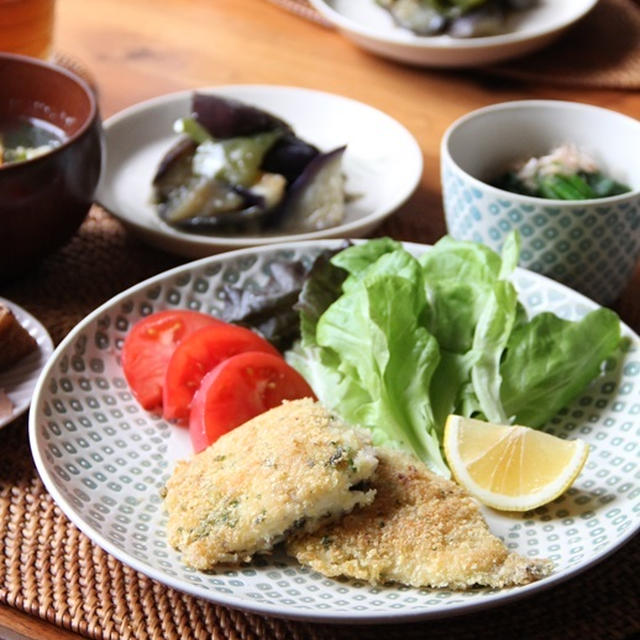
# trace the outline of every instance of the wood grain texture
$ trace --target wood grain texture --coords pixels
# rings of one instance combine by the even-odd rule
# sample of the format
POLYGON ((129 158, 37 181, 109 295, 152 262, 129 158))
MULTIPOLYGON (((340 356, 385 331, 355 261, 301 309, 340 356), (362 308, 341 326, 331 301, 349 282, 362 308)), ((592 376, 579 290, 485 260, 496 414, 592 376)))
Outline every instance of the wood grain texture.
MULTIPOLYGON (((390 218, 379 231, 403 240, 433 243, 445 233, 439 178, 439 144, 444 131, 454 119, 475 108, 511 99, 548 98, 579 101, 598 105, 640 118, 640 96, 637 92, 561 89, 492 78, 479 71, 445 71, 410 68, 363 52, 334 31, 287 13, 264 0, 57 0, 56 49, 82 63, 96 79, 102 115, 106 117, 136 102, 172 91, 223 84, 259 83, 301 86, 337 93, 368 103, 402 122, 416 137, 423 151, 425 170, 419 189, 398 213, 390 218)), ((7 607, 0 607, 0 637, 24 637, 37 640, 70 639, 78 636, 7 607)), ((640 267, 616 307, 625 322, 640 330, 640 267)))
POLYGON ((66 631, 32 616, 9 607, 0 605, 0 638, 3 640, 29 640, 33 639, 46 640, 73 640, 82 637, 74 633, 66 631))

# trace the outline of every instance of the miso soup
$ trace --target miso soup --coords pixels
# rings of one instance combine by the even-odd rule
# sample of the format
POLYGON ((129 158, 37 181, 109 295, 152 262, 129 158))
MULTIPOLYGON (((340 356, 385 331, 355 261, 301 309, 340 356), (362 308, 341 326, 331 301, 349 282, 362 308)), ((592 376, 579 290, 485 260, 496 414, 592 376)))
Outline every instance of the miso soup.
POLYGON ((20 118, 20 119, 0 121, 0 166, 32 159, 49 152, 59 146, 65 139, 65 133, 59 128, 46 121, 36 118, 20 118))

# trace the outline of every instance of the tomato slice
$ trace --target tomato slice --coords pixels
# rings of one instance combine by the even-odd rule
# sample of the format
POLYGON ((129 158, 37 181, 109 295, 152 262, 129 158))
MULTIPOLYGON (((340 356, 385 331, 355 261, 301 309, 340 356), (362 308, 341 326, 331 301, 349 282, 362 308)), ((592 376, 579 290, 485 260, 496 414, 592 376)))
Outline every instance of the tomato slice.
POLYGON ((203 327, 222 323, 221 321, 206 314, 189 310, 167 310, 154 313, 138 321, 129 332, 124 342, 122 353, 122 365, 124 374, 133 394, 141 405, 148 410, 161 410, 164 381, 167 365, 175 348, 186 336, 203 327))
POLYGON ((248 351, 269 353, 280 359, 280 354, 271 344, 249 329, 225 323, 220 323, 195 332, 183 341, 175 350, 170 360, 166 371, 163 400, 163 415, 165 419, 175 421, 181 424, 187 424, 192 399, 204 376, 224 360, 240 353, 248 351))
POLYGON ((281 404, 283 400, 292 400, 307 397, 315 398, 313 391, 301 375, 281 358, 268 353, 256 352, 245 352, 225 360, 203 378, 201 385, 193 399, 189 421, 190 434, 195 453, 203 450, 225 433, 264 412, 281 404))

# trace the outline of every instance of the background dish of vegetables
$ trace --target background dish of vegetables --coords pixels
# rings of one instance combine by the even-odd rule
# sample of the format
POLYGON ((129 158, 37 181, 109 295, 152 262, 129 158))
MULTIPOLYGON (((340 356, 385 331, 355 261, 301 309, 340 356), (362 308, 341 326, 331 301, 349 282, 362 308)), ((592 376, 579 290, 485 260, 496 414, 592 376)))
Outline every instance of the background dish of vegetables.
MULTIPOLYGON (((548 44, 560 35, 565 29, 585 15, 595 6, 597 0, 540 0, 527 10, 507 12, 500 34, 469 37, 465 34, 443 33, 432 35, 419 34, 399 24, 390 13, 375 0, 310 0, 311 4, 327 19, 358 45, 383 56, 417 65, 440 67, 476 67, 511 58, 536 50, 548 44)), ((458 0, 440 0, 432 3, 444 8, 451 8, 458 0)), ((469 22, 461 22, 461 26, 468 32, 469 22)), ((476 4, 474 0, 459 3, 467 5, 476 4)), ((391 0, 381 0, 385 4, 391 0)))
MULTIPOLYGON (((503 537, 509 548, 531 556, 549 556, 556 566, 553 576, 533 585, 503 591, 477 590, 462 594, 436 590, 419 590, 396 587, 373 588, 359 582, 327 580, 277 554, 243 567, 199 574, 185 568, 166 542, 159 490, 166 480, 174 460, 189 456, 192 450, 188 432, 144 411, 130 393, 119 363, 123 342, 134 323, 155 310, 185 308, 225 317, 251 305, 252 293, 269 290, 286 298, 287 283, 299 260, 307 268, 320 250, 342 246, 339 241, 294 243, 259 248, 213 257, 166 272, 123 292, 88 316, 69 334, 49 363, 38 384, 30 418, 30 438, 36 465, 49 491, 71 520, 96 542, 125 563, 169 585, 219 603, 264 613, 304 619, 347 622, 440 617, 489 606, 530 594, 565 579, 609 554, 631 537, 640 525, 637 503, 640 486, 634 477, 640 376, 638 337, 623 326, 624 347, 606 362, 604 374, 573 403, 555 415, 545 428, 558 436, 586 439, 592 450, 582 475, 570 492, 546 506, 520 515, 484 511, 492 531, 503 537)), ((513 278, 524 306, 531 316, 549 310, 567 319, 579 320, 598 305, 559 284, 517 268, 513 278)), ((415 255, 429 250, 422 245, 405 245, 415 255)))
POLYGON ((537 0, 375 0, 377 4, 388 11, 399 26, 406 28, 418 35, 430 36, 446 33, 454 37, 480 37, 498 35, 508 28, 508 20, 514 12, 532 8, 537 4, 537 0))
POLYGON ((105 133, 107 162, 97 194, 97 201, 115 215, 132 231, 143 239, 161 248, 190 257, 201 257, 218 251, 287 240, 338 237, 356 237, 366 235, 405 201, 414 192, 422 173, 422 153, 413 137, 403 126, 382 112, 356 101, 327 93, 294 87, 245 85, 198 90, 238 100, 269 112, 288 123, 299 137, 326 153, 347 145, 342 158, 342 171, 345 177, 344 190, 348 195, 342 223, 324 229, 302 232, 291 230, 258 232, 254 229, 234 232, 214 230, 208 233, 198 233, 173 227, 160 218, 153 200, 153 179, 162 158, 180 137, 173 130, 175 120, 190 115, 193 92, 182 92, 160 97, 131 107, 105 121, 105 133))

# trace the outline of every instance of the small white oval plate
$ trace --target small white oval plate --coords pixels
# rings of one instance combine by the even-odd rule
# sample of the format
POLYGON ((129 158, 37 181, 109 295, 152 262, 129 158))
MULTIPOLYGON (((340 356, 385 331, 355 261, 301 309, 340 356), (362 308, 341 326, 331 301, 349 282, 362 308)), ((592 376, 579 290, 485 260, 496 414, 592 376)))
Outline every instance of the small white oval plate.
POLYGON ((53 352, 53 343, 47 331, 39 321, 25 310, 16 304, 4 298, 0 298, 0 302, 10 309, 20 323, 38 343, 38 350, 34 351, 23 358, 12 367, 0 372, 0 389, 7 395, 13 406, 13 410, 10 415, 0 416, 0 428, 10 423, 26 411, 30 404, 37 380, 48 358, 53 352))
POLYGON ((258 85, 238 85, 197 90, 237 99, 275 114, 291 124, 298 136, 326 151, 347 144, 343 165, 346 178, 346 192, 356 197, 347 203, 344 223, 321 231, 292 235, 230 236, 189 233, 173 228, 160 219, 151 201, 151 182, 161 158, 178 137, 173 131, 174 120, 189 114, 192 90, 171 94, 137 104, 111 117, 104 123, 106 147, 106 164, 95 199, 142 239, 163 249, 189 257, 201 257, 229 249, 306 239, 365 236, 408 199, 417 186, 422 174, 422 153, 413 136, 400 124, 382 112, 362 103, 340 96, 304 88, 258 85))
MULTIPOLYGON (((607 362, 606 372, 585 390, 579 399, 552 419, 545 428, 561 437, 582 438, 590 444, 590 456, 574 487, 550 504, 527 513, 509 514, 484 510, 491 530, 502 538, 510 549, 529 557, 549 557, 556 565, 550 577, 526 586, 500 590, 478 589, 463 592, 435 589, 416 589, 395 585, 376 587, 357 581, 328 579, 282 555, 259 558, 249 565, 203 573, 186 567, 166 540, 166 521, 160 494, 176 459, 191 456, 188 430, 170 425, 142 410, 129 391, 120 366, 121 346, 129 328, 143 315, 166 308, 190 308, 218 315, 225 304, 220 295, 226 285, 259 291, 275 272, 297 258, 309 263, 324 248, 338 246, 337 240, 256 248, 208 258, 162 273, 116 296, 79 323, 58 348, 39 381, 30 413, 30 441, 35 463, 47 489, 64 512, 94 542, 126 564, 167 585, 220 604, 276 616, 334 622, 392 622, 448 616, 491 606, 529 595, 571 577, 612 553, 640 528, 640 479, 637 474, 640 403, 640 341, 626 326, 627 345, 607 362)), ((558 283, 520 268, 515 277, 521 300, 531 315, 548 310, 575 321, 598 305, 558 283)), ((415 254, 428 250, 424 245, 406 245, 415 254)))
POLYGON ((496 36, 472 38, 453 38, 447 35, 429 36, 418 36, 409 30, 398 26, 387 11, 376 4, 374 0, 309 0, 315 9, 358 45, 382 56, 416 65, 440 67, 472 67, 481 66, 519 56, 541 48, 560 36, 565 29, 588 13, 599 0, 539 0, 539 5, 531 9, 514 13, 510 16, 504 33, 496 36))

